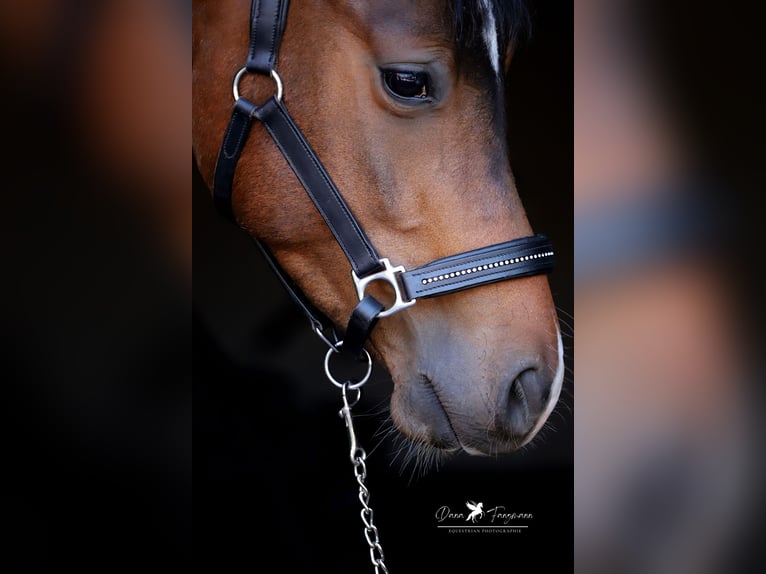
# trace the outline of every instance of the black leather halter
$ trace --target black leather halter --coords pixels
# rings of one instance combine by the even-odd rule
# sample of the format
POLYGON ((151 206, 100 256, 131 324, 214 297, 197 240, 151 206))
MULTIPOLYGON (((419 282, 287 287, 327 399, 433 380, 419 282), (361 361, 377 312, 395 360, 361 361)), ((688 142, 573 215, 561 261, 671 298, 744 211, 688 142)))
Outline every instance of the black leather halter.
POLYGON ((285 107, 282 97, 283 86, 276 69, 277 57, 287 18, 288 0, 253 0, 251 5, 250 44, 245 67, 235 75, 233 88, 235 105, 218 157, 214 179, 214 200, 219 211, 234 221, 231 202, 234 174, 254 118, 264 125, 330 229, 349 261, 360 302, 352 312, 342 343, 335 336, 332 325, 306 298, 260 241, 254 239, 270 265, 291 296, 310 320, 312 327, 331 348, 359 355, 378 319, 391 315, 415 304, 417 299, 444 295, 495 282, 549 272, 553 268, 554 256, 550 241, 542 235, 521 238, 444 258, 411 270, 392 265, 388 259, 380 257, 313 150, 285 107), (238 94, 239 80, 247 73, 271 76, 276 83, 277 93, 259 107, 238 94), (366 292, 366 286, 375 281, 386 281, 394 290, 395 302, 388 308, 366 292))

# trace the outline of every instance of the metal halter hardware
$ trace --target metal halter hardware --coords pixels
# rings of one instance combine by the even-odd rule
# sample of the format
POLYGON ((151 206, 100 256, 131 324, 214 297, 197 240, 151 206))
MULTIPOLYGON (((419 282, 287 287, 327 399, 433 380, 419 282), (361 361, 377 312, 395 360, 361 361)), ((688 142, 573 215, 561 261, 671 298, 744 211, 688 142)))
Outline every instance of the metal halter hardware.
MULTIPOLYGON (((232 86, 232 91, 235 103, 240 99, 239 88, 239 84, 242 78, 248 71, 247 67, 242 67, 237 73, 234 78, 232 86)), ((277 101, 281 101, 283 97, 283 84, 281 78, 275 69, 271 69, 270 76, 275 83, 276 89, 275 97, 277 101)))
POLYGON ((372 373, 372 358, 367 350, 363 348, 363 353, 366 358, 367 368, 365 375, 360 379, 355 382, 345 381, 338 381, 332 374, 330 367, 330 359, 335 354, 339 354, 344 342, 339 340, 334 347, 329 348, 325 356, 324 365, 326 377, 334 385, 339 388, 348 388, 354 390, 359 389, 367 383, 372 373))
POLYGON ((404 300, 399 280, 399 276, 407 270, 402 266, 392 266, 388 258, 381 258, 380 262, 384 266, 384 270, 359 278, 353 270, 352 277, 355 284, 358 297, 361 302, 365 296, 365 292, 368 285, 377 281, 382 281, 389 284, 392 288, 395 296, 393 304, 388 308, 378 314, 378 318, 384 318, 394 314, 404 309, 412 306, 416 303, 417 299, 404 300))
POLYGON ((340 412, 348 432, 351 460, 362 506, 361 517, 365 527, 364 533, 370 552, 370 560, 376 573, 388 573, 369 501, 370 494, 365 482, 367 475, 365 451, 357 442, 351 409, 360 399, 362 386, 369 380, 372 368, 372 358, 364 346, 379 318, 389 317, 416 304, 417 300, 444 295, 500 281, 546 273, 552 269, 554 254, 549 240, 543 235, 524 237, 446 257, 408 271, 403 265, 392 265, 389 259, 379 256, 371 242, 283 102, 283 82, 276 70, 276 61, 287 18, 288 0, 253 0, 251 4, 250 41, 246 65, 234 74, 232 89, 235 102, 230 121, 222 142, 214 174, 213 196, 217 209, 226 217, 236 222, 231 204, 235 171, 254 120, 258 120, 266 129, 322 217, 349 261, 359 302, 353 310, 342 341, 337 337, 333 325, 308 299, 296 285, 264 244, 253 238, 266 260, 293 300, 308 318, 312 329, 328 347, 324 363, 326 376, 331 383, 341 389, 343 406, 340 412), (246 73, 271 76, 277 92, 259 106, 240 95, 239 83, 246 73), (367 365, 364 377, 340 382, 331 374, 330 361, 333 355, 342 352, 364 358, 367 365), (386 282, 394 291, 394 302, 387 308, 366 291, 374 282, 386 282), (356 400, 350 402, 347 395, 350 390, 357 390, 356 400))

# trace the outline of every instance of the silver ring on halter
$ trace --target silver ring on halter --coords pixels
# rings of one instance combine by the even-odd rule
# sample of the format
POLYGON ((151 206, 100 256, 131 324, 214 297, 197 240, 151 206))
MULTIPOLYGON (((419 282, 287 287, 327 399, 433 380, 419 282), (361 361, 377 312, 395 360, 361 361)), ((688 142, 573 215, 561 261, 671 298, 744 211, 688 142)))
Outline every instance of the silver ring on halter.
MULTIPOLYGON (((240 99, 239 88, 239 83, 241 79, 248 71, 246 67, 242 67, 237 73, 234 78, 233 83, 232 90, 235 102, 240 99)), ((281 103, 283 94, 283 86, 282 81, 275 69, 271 69, 270 76, 274 81, 276 85, 276 100, 281 103)))
MULTIPOLYGON (((353 390, 360 389, 369 380, 372 370, 372 360, 370 354, 366 349, 362 349, 367 361, 367 371, 363 378, 357 382, 353 383, 349 383, 348 381, 340 382, 334 378, 331 373, 329 364, 331 355, 340 352, 331 348, 327 352, 324 363, 325 371, 327 377, 330 382, 337 387, 342 388, 347 388, 353 390)), ((337 348, 342 347, 344 341, 339 341, 336 345, 337 348)))

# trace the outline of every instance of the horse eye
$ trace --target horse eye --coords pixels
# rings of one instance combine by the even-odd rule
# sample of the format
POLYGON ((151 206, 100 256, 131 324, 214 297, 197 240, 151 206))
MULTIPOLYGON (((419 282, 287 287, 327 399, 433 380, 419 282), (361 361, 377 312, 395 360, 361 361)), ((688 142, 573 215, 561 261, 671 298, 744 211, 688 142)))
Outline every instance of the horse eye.
POLYGON ((400 98, 411 100, 427 100, 431 95, 430 79, 427 73, 421 72, 394 71, 388 70, 383 72, 383 78, 386 86, 391 93, 400 98))

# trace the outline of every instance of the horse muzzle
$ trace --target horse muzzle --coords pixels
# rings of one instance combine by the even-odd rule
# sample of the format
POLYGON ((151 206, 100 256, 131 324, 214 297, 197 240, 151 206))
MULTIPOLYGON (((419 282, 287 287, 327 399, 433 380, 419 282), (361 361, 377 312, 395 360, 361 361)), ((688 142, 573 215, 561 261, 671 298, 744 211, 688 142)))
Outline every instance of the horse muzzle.
POLYGON ((391 369, 395 384, 391 407, 392 417, 399 430, 410 439, 448 451, 461 449, 473 455, 495 455, 514 451, 529 443, 544 425, 558 400, 563 382, 564 367, 559 334, 555 346, 542 341, 520 348, 490 350, 479 347, 465 348, 440 341, 434 345, 430 353, 424 353, 418 374, 399 378, 395 365, 391 369))

